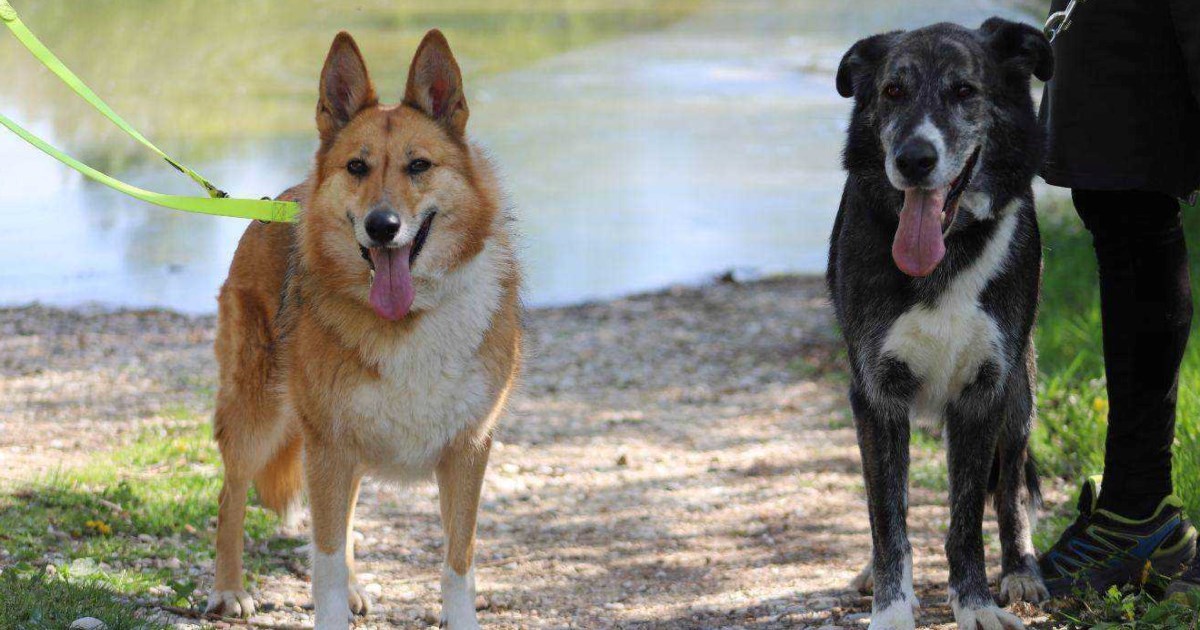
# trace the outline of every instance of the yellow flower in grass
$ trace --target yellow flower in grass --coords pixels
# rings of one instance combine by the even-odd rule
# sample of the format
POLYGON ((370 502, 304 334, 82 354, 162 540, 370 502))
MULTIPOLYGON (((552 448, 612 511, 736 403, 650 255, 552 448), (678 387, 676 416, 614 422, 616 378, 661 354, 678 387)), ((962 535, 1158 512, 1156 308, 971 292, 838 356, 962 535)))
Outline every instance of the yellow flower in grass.
POLYGON ((1109 407, 1107 399, 1102 397, 1095 397, 1092 406, 1094 411, 1098 413, 1107 413, 1109 407))
POLYGON ((103 521, 97 520, 90 520, 85 523, 85 528, 98 534, 104 536, 112 535, 112 527, 103 521))

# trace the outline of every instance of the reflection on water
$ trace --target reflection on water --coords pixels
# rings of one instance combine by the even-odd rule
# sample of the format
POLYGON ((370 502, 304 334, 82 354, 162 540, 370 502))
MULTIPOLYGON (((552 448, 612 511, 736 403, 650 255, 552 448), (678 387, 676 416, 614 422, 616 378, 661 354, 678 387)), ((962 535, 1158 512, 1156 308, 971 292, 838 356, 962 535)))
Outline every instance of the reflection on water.
MULTIPOLYGON (((946 19, 975 25, 997 11, 984 2, 845 0, 699 2, 618 0, 548 0, 362 1, 250 3, 226 0, 160 2, 29 0, 15 3, 33 29, 120 112, 167 150, 235 195, 273 194, 304 177, 315 143, 311 120, 317 73, 332 33, 346 27, 360 40, 381 94, 397 99, 414 45, 427 27, 444 28, 465 67, 473 137, 492 148, 505 173, 523 227, 531 303, 548 304, 603 297, 697 279, 730 267, 818 272, 841 187, 838 153, 848 107, 834 92, 831 79, 841 54, 858 35, 946 19)), ((0 137, 0 302, 170 307, 189 312, 209 312, 245 221, 180 214, 141 204, 82 179, 11 136, 0 137)), ((74 97, 9 38, 0 36, 0 108, 55 144, 134 183, 155 190, 195 194, 188 181, 150 158, 74 97)))

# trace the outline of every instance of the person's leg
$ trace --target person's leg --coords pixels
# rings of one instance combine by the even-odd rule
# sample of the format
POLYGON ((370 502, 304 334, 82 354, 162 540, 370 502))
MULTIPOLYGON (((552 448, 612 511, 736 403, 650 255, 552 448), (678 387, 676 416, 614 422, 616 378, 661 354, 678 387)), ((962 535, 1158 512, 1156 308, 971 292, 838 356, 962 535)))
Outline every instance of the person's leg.
POLYGON ((1105 470, 1098 497, 1096 479, 1086 482, 1079 501, 1079 518, 1038 561, 1047 587, 1053 596, 1069 595, 1083 585, 1102 592, 1110 586, 1143 580, 1146 563, 1161 574, 1174 575, 1194 556, 1196 533, 1182 513, 1182 501, 1172 493, 1171 447, 1173 443, 1178 372, 1189 333, 1192 314, 1186 251, 1178 202, 1170 195, 1153 192, 1072 190, 1076 208, 1092 236, 1099 269, 1104 354, 1109 398, 1109 417, 1105 470))
POLYGON ((1098 507, 1136 520, 1148 517, 1171 492, 1171 448, 1174 437, 1178 373, 1190 329, 1192 308, 1186 246, 1178 203, 1172 196, 1155 192, 1074 190, 1072 196, 1078 213, 1092 235, 1099 268, 1104 355, 1110 408, 1104 476, 1098 507))

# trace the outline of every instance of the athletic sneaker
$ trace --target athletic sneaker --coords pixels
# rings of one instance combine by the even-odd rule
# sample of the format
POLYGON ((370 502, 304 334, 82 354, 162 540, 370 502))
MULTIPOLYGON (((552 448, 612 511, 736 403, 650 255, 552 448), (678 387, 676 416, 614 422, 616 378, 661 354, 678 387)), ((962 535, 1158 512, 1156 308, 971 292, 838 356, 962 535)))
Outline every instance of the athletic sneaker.
POLYGON ((1095 506, 1100 490, 1100 476, 1089 478, 1080 493, 1077 519, 1062 535, 1057 543, 1038 560, 1048 589, 1053 597, 1068 596, 1085 587, 1104 593, 1112 585, 1143 584, 1152 571, 1161 575, 1174 576, 1195 557, 1197 532, 1182 514, 1182 500, 1172 495, 1164 499, 1150 517, 1140 520, 1130 519, 1095 506))
POLYGON ((1171 583, 1167 590, 1167 597, 1194 591, 1200 593, 1200 555, 1197 555, 1189 567, 1184 573, 1171 583))

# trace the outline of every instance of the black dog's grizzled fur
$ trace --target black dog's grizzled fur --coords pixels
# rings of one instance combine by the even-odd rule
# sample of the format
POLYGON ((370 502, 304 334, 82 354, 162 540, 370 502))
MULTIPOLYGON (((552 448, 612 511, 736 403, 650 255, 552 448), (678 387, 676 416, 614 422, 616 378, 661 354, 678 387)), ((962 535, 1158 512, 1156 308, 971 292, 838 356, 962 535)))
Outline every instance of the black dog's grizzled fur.
POLYGON ((948 24, 873 36, 857 42, 844 56, 837 75, 837 91, 855 101, 843 160, 848 176, 831 239, 827 278, 837 318, 848 348, 852 376, 850 394, 862 454, 874 548, 862 587, 874 586, 872 628, 914 628, 917 603, 912 589, 911 552, 906 529, 910 418, 924 413, 942 421, 949 462, 951 521, 946 543, 950 597, 960 629, 1024 628, 1019 619, 996 606, 985 573, 982 521, 988 491, 994 489, 1003 553, 1002 600, 1037 601, 1046 597, 1030 536, 1032 513, 1038 500, 1036 475, 1028 458, 1027 443, 1034 416, 1035 359, 1031 339, 1040 285, 1041 256, 1031 183, 1042 156, 1042 140, 1030 93, 1030 75, 1049 80, 1053 66, 1050 46, 1038 29, 993 17, 976 30, 948 24), (961 212, 947 212, 943 258, 923 248, 917 258, 936 265, 917 276, 902 272, 897 232, 902 207, 939 186, 951 198, 959 185, 961 212))

